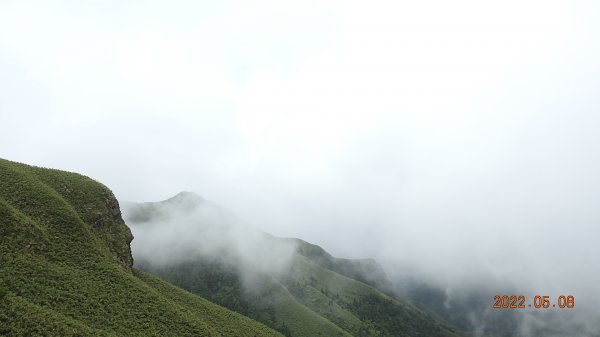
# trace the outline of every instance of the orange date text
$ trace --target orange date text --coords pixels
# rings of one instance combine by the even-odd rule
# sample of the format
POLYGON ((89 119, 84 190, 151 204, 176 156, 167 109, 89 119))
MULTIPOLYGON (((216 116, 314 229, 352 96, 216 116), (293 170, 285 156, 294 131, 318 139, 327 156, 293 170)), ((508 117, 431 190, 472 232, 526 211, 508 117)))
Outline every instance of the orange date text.
POLYGON ((541 309, 557 308, 562 309, 571 309, 575 307, 575 301, 573 296, 569 295, 562 295, 552 299, 550 296, 545 296, 537 295, 529 299, 522 295, 516 296, 514 295, 510 296, 506 295, 500 296, 498 295, 493 297, 493 303, 492 307, 495 309, 524 309, 528 308, 541 309))

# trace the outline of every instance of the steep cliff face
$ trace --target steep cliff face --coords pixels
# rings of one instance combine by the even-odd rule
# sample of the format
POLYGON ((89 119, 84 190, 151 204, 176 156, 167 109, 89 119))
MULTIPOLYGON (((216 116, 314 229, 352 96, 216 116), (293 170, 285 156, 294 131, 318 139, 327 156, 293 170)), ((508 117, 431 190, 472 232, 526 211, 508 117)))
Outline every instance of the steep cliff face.
POLYGON ((103 185, 87 177, 78 174, 29 166, 0 159, 0 336, 279 336, 276 332, 256 322, 134 269, 130 246, 133 236, 123 220, 118 202, 110 190, 103 185))
POLYGON ((125 269, 131 270, 133 263, 130 245, 133 239, 133 235, 121 216, 119 204, 113 193, 105 186, 89 178, 73 173, 65 174, 59 171, 52 171, 58 174, 47 173, 39 176, 47 185, 53 188, 66 201, 74 208, 80 218, 87 227, 91 228, 91 232, 102 246, 108 250, 125 269), (76 188, 68 188, 73 185, 79 186, 76 188))
MULTIPOLYGON (((39 168, 1 160, 0 173, 1 184, 0 189, 1 202, 6 209, 11 209, 10 213, 26 217, 32 227, 28 232, 20 233, 24 236, 40 231, 47 234, 51 232, 70 229, 70 235, 80 235, 74 239, 78 241, 90 241, 94 243, 94 253, 100 256, 113 256, 126 270, 131 270, 133 263, 130 246, 133 236, 123 220, 118 202, 112 192, 105 186, 87 177, 78 174, 56 170, 39 168)), ((33 235, 32 241, 24 248, 39 249, 41 253, 49 255, 56 253, 52 248, 61 248, 55 244, 61 242, 64 236, 56 237, 33 235)), ((16 231, 28 231, 24 228, 12 228, 16 231)), ((90 250, 80 250, 84 256, 90 250)), ((4 231, 9 229, 3 225, 4 231)), ((76 244, 70 247, 76 248, 76 244)))

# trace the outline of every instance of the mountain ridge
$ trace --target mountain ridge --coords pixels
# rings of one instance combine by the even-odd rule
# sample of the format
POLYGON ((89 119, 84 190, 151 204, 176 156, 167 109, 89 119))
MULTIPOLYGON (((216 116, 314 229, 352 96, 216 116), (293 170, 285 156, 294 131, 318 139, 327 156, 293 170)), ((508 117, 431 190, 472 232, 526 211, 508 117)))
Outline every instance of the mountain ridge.
MULTIPOLYGON (((320 247, 296 238, 277 238, 264 232, 256 231, 265 234, 256 246, 270 245, 269 240, 294 246, 289 263, 273 274, 250 271, 250 278, 261 278, 260 290, 247 290, 248 271, 242 267, 249 265, 271 264, 273 260, 268 256, 260 256, 263 261, 244 260, 246 253, 238 259, 224 258, 219 254, 202 255, 195 247, 213 244, 202 233, 210 233, 215 241, 231 236, 230 228, 244 227, 242 240, 250 240, 252 231, 243 223, 226 224, 221 217, 216 223, 212 218, 211 208, 214 204, 206 201, 191 213, 185 213, 185 207, 173 207, 171 197, 165 201, 133 204, 123 212, 138 238, 160 238, 155 241, 144 242, 145 246, 153 247, 150 256, 135 256, 138 267, 176 285, 255 319, 279 331, 287 336, 392 336, 458 336, 462 334, 439 322, 427 313, 390 295, 391 283, 380 266, 372 259, 353 260, 336 258, 320 247), (186 258, 179 261, 175 259, 165 264, 156 263, 153 256, 161 246, 172 250, 173 243, 163 242, 164 235, 159 235, 161 226, 178 227, 187 235, 186 242, 177 242, 177 249, 187 246, 192 247, 179 253, 186 258), (145 211, 161 215, 154 219, 136 213, 145 211), (136 223, 135 219, 146 219, 136 223), (210 214, 206 219, 201 216, 210 214), (147 234, 156 231, 153 235, 147 234)), ((228 247, 238 241, 224 241, 216 245, 228 247)), ((214 212, 232 213, 217 205, 214 212)), ((186 205, 188 200, 180 200, 186 205)))

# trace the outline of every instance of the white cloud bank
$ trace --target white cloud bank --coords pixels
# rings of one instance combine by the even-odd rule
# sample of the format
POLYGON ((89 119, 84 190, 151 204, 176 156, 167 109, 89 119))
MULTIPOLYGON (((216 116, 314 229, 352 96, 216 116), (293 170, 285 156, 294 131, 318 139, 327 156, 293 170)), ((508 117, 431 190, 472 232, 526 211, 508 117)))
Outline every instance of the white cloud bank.
POLYGON ((162 200, 182 190, 193 190, 237 212, 242 218, 276 235, 301 237, 328 247, 334 254, 346 256, 374 256, 391 263, 411 264, 447 284, 459 284, 490 276, 513 280, 519 286, 542 293, 569 292, 588 310, 600 300, 597 289, 600 249, 598 244, 600 147, 600 80, 599 5, 592 1, 382 1, 222 2, 193 4, 185 2, 41 2, 4 1, 0 7, 0 157, 82 172, 105 182, 124 200, 162 200))

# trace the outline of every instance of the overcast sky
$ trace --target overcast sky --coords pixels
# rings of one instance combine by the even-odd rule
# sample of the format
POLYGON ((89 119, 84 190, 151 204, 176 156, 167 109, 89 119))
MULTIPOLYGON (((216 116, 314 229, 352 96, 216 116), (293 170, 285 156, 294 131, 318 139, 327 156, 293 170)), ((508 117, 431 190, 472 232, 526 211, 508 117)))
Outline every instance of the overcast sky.
POLYGON ((122 200, 145 201, 166 199, 182 190, 193 191, 233 211, 249 223, 279 236, 297 236, 321 245, 339 256, 371 256, 415 265, 454 282, 463 282, 472 272, 507 277, 553 291, 585 293, 599 283, 600 221, 600 66, 600 4, 593 1, 295 1, 200 1, 73 1, 35 2, 2 0, 0 10, 0 158, 79 172, 105 183, 122 200))

